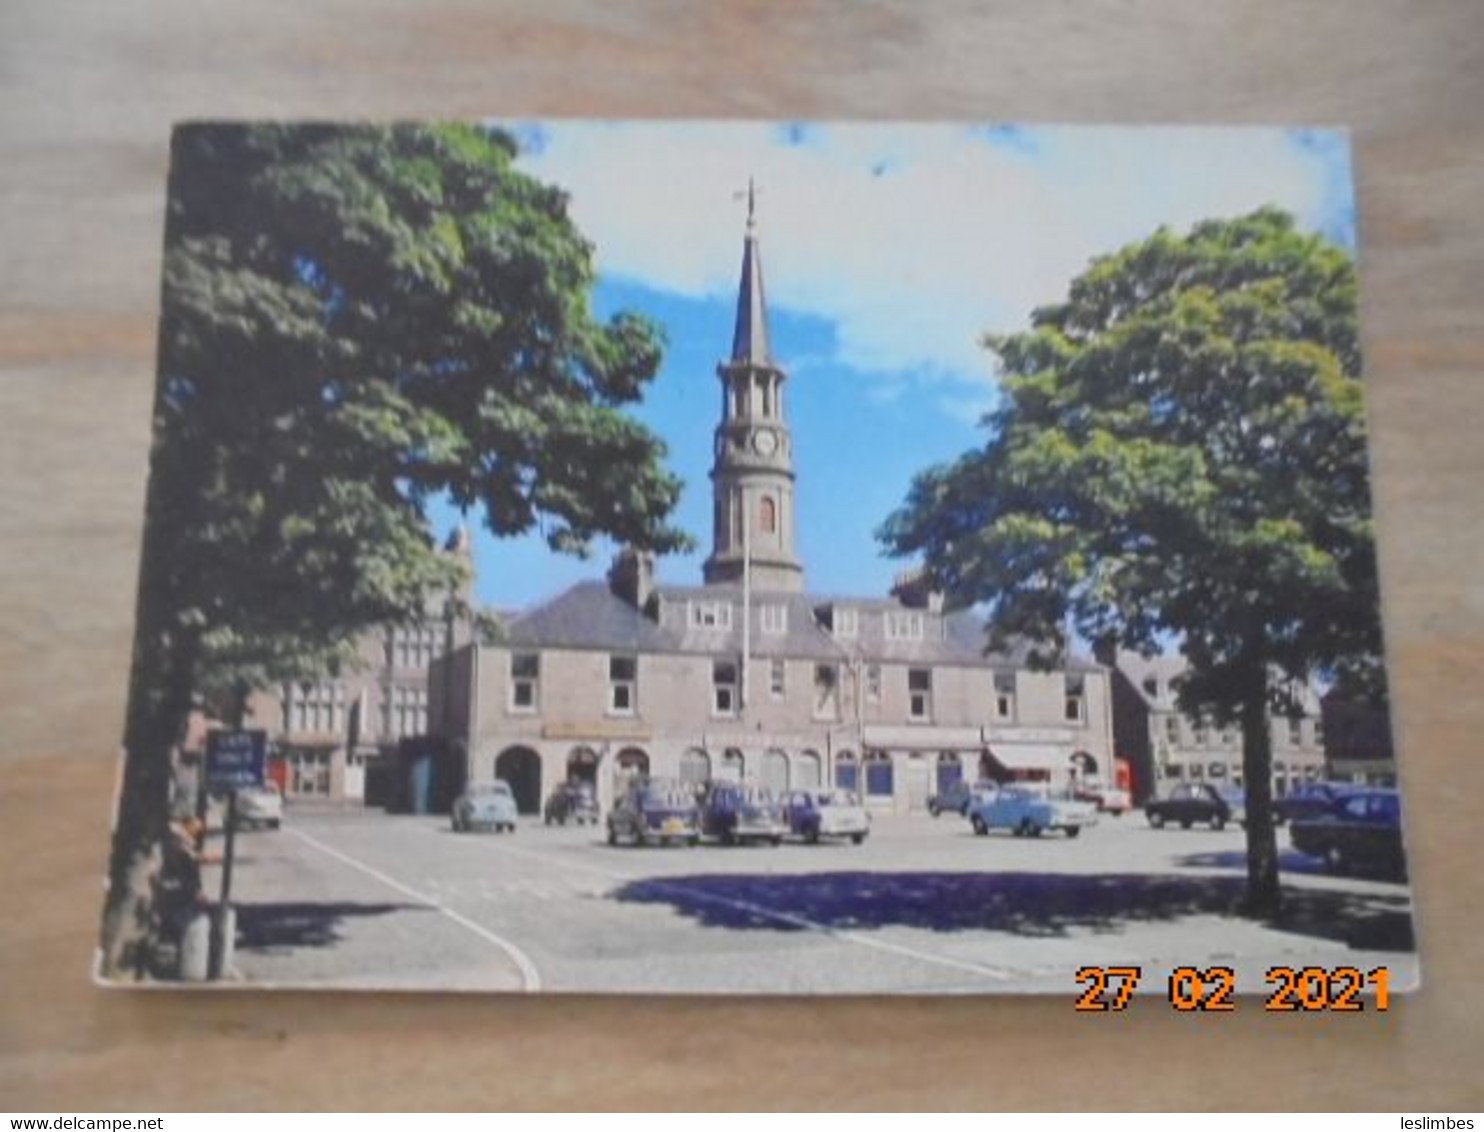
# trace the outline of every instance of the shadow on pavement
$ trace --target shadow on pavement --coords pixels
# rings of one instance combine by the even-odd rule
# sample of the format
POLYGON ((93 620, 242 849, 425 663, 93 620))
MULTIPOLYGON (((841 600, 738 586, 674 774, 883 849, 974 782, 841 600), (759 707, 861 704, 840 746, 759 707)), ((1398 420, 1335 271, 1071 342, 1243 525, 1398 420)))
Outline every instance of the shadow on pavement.
POLYGON ((328 947, 338 943, 343 938, 338 929, 348 919, 408 911, 433 911, 429 906, 409 903, 359 903, 337 902, 316 902, 237 904, 237 950, 266 951, 278 948, 328 947))
MULTIPOLYGON (((1175 859, 1176 866, 1191 868, 1214 868, 1231 869, 1245 874, 1247 863, 1245 851, 1241 850, 1189 854, 1175 859)), ((1322 876, 1333 875, 1321 859, 1293 850, 1279 850, 1280 871, 1303 875, 1322 876)), ((1406 878, 1379 866, 1365 866, 1358 864, 1346 875, 1361 879, 1406 885, 1406 878)))
MULTIPOLYGON (((1075 875, 1050 873, 874 872, 831 872, 800 875, 717 874, 644 879, 621 887, 613 897, 623 902, 666 905, 706 926, 733 929, 804 930, 820 926, 844 931, 900 926, 942 932, 984 930, 1033 937, 1064 937, 1074 929, 1116 933, 1131 925, 1173 921, 1199 915, 1235 916, 1246 885, 1242 877, 1176 877, 1136 874, 1075 875)), ((1269 928, 1344 943, 1356 949, 1411 950, 1415 947, 1407 898, 1284 888, 1285 912, 1269 928)))

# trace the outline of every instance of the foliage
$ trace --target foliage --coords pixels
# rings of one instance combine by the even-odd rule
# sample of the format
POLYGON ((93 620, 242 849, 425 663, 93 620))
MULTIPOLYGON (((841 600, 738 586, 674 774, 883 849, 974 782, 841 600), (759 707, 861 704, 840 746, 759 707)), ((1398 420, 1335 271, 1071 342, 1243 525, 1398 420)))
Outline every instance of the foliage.
POLYGON ((315 674, 349 659, 355 635, 369 626, 420 620, 459 590, 466 562, 438 549, 423 514, 435 494, 483 514, 490 531, 507 536, 540 526, 553 548, 580 552, 598 534, 660 553, 689 543, 668 521, 681 485, 663 467, 664 445, 625 413, 656 373, 663 345, 657 327, 627 312, 601 324, 591 315, 592 249, 571 224, 564 194, 514 169, 515 144, 503 133, 474 126, 201 125, 180 127, 174 138, 167 220, 157 394, 122 797, 104 934, 105 970, 140 969, 159 920, 144 890, 156 881, 168 791, 168 752, 193 699, 228 700, 248 688, 315 674))
POLYGON ((987 605, 995 645, 1017 637, 1039 642, 1038 659, 1052 664, 1066 648, 1068 631, 1150 652, 1178 639, 1190 664, 1181 705, 1224 722, 1242 718, 1251 750, 1250 701, 1273 696, 1272 672, 1303 680, 1317 669, 1351 678, 1379 671, 1380 630, 1357 339, 1356 280, 1347 254, 1271 207, 1235 220, 1203 222, 1183 237, 1162 229, 1147 240, 1095 261, 1072 283, 1066 301, 1034 311, 1029 331, 986 338, 1003 369, 1003 403, 986 418, 986 446, 917 476, 903 505, 878 532, 892 553, 923 553, 929 577, 956 599, 987 605))
POLYGON ((591 249, 568 221, 564 194, 512 169, 513 145, 504 135, 468 126, 203 126, 183 128, 176 137, 169 206, 153 475, 166 487, 149 513, 150 532, 172 548, 153 583, 169 588, 171 619, 200 638, 202 675, 218 682, 321 670, 357 626, 419 617, 433 598, 456 587, 459 561, 438 552, 422 516, 427 497, 444 491, 461 507, 481 507, 496 534, 522 533, 540 521, 553 547, 578 551, 597 533, 663 551, 684 541, 664 520, 678 497, 678 482, 662 469, 663 445, 620 409, 638 398, 657 368, 661 346, 657 329, 627 313, 602 326, 590 316, 591 249))

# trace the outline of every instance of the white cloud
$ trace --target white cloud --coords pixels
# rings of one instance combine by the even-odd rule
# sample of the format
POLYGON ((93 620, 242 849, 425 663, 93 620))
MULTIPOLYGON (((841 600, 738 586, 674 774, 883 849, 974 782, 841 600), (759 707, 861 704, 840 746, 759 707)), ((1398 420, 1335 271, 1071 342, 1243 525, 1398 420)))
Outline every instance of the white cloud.
MULTIPOLYGON (((1058 299, 1090 258, 1145 236, 1163 223, 1181 230, 1199 219, 1238 214, 1271 202, 1290 209, 1309 227, 1321 227, 1326 206, 1326 159, 1279 129, 1105 128, 1047 127, 1001 135, 999 144, 963 125, 826 125, 808 130, 803 144, 790 145, 781 126, 762 123, 544 123, 543 146, 521 158, 521 167, 570 191, 575 222, 596 244, 600 270, 688 296, 731 296, 736 286, 744 206, 731 198, 753 175, 759 184, 758 219, 770 305, 821 315, 835 324, 841 361, 902 379, 991 385, 990 359, 976 343, 983 331, 1022 327, 1033 306, 1058 299)), ((983 400, 958 398, 959 412, 983 400)))

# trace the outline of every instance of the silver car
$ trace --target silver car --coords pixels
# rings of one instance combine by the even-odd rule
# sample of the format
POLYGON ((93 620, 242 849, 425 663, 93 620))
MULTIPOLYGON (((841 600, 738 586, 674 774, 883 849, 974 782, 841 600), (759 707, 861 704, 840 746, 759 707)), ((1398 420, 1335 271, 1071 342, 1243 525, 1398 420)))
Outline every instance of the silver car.
POLYGON ((492 782, 470 783, 452 806, 452 827, 457 833, 481 829, 514 833, 516 829, 517 809, 512 790, 507 782, 498 779, 492 782))

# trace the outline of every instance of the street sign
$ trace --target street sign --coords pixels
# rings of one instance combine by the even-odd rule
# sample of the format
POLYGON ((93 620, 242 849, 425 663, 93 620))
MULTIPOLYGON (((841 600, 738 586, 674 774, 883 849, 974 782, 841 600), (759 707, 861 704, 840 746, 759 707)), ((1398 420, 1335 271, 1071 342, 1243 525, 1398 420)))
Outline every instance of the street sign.
POLYGON ((213 730, 207 734, 206 759, 206 789, 213 791, 233 790, 263 784, 265 775, 267 734, 265 730, 213 730))

